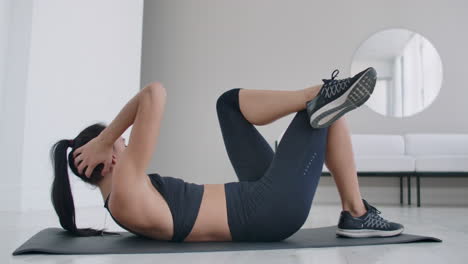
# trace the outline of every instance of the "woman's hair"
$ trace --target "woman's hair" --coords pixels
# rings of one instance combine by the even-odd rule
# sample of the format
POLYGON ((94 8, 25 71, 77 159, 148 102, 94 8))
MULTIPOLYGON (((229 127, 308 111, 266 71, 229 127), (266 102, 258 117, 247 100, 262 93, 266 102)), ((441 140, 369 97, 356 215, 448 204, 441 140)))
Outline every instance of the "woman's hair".
POLYGON ((50 150, 50 156, 54 172, 54 179, 52 184, 51 195, 52 203, 57 214, 61 225, 64 229, 78 236, 99 236, 105 234, 117 234, 112 232, 106 232, 102 229, 98 230, 90 228, 77 228, 75 220, 75 208, 68 173, 67 162, 73 173, 85 182, 95 186, 103 179, 101 172, 104 166, 102 163, 95 167, 89 178, 84 173, 80 175, 74 164, 73 151, 82 146, 100 134, 106 127, 103 123, 96 123, 86 128, 77 135, 72 144, 69 139, 63 139, 55 143, 50 150), (70 146, 72 149, 68 155, 68 163, 67 160, 67 150, 70 146))

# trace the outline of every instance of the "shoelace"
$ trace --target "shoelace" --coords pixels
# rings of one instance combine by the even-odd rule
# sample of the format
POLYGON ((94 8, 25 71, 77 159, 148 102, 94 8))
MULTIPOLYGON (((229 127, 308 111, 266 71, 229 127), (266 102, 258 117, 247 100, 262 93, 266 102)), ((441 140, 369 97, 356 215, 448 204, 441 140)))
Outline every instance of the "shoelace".
POLYGON ((381 212, 373 206, 369 204, 367 204, 369 208, 368 210, 371 212, 366 220, 366 224, 368 225, 380 227, 386 227, 389 225, 389 221, 386 220, 380 216, 381 212))
POLYGON ((322 94, 327 98, 329 98, 333 96, 346 88, 350 81, 350 78, 345 79, 341 80, 335 80, 335 79, 339 73, 339 69, 335 69, 332 73, 331 75, 331 79, 323 79, 321 80, 325 83, 320 91, 320 94, 322 94))

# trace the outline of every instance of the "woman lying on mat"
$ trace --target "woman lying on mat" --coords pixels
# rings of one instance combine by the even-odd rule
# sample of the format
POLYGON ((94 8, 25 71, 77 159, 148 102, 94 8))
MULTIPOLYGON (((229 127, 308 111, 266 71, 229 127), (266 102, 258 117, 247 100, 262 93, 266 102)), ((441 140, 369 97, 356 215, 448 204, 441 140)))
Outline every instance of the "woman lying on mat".
POLYGON ((84 181, 100 188, 106 209, 118 225, 135 234, 159 240, 185 241, 278 241, 286 239, 300 229, 308 216, 325 161, 335 181, 343 204, 336 234, 351 237, 392 236, 400 234, 403 230, 403 225, 384 220, 377 209, 361 198, 349 131, 343 114, 360 106, 370 97, 376 82, 376 73, 373 68, 369 68, 352 77, 339 80, 335 78, 339 71, 334 71, 331 79, 324 79, 324 84, 292 91, 255 90, 239 88, 227 90, 217 99, 216 107, 221 130, 228 156, 240 182, 220 184, 199 184, 189 183, 177 178, 146 172, 157 143, 166 101, 166 89, 159 83, 151 83, 136 94, 125 106, 107 127, 99 123, 88 127, 72 140, 59 140, 50 151, 55 173, 52 189, 52 202, 63 228, 79 236, 93 236, 111 233, 88 228, 82 229, 76 227, 74 205, 67 170, 67 147, 73 148, 68 157, 68 164, 73 172, 84 181), (275 154, 254 125, 265 125, 293 112, 297 112, 285 132, 275 154), (128 146, 120 135, 133 123, 128 146))

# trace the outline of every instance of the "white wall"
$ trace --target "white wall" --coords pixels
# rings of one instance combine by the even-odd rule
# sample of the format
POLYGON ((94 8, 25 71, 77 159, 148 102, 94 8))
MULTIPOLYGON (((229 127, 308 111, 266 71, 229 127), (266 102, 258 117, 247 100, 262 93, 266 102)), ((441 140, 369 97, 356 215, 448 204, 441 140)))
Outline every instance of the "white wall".
MULTIPOLYGON (((0 99, 3 98, 3 91, 5 83, 5 71, 7 63, 6 59, 9 35, 10 22, 11 4, 12 0, 2 0, 0 3, 0 99)), ((3 104, 3 100, 0 100, 0 109, 2 109, 3 104)))
MULTIPOLYGON (((215 103, 220 94, 230 88, 239 87, 258 89, 289 90, 300 89, 313 84, 321 83, 321 78, 329 78, 335 68, 341 69, 338 78, 348 77, 353 53, 365 39, 377 31, 390 28, 406 28, 424 35, 434 44, 442 58, 444 69, 444 82, 438 98, 422 113, 403 119, 381 116, 365 106, 349 113, 347 117, 352 133, 456 132, 467 133, 468 129, 466 101, 457 99, 468 97, 465 79, 468 73, 465 61, 468 56, 468 35, 463 33, 463 25, 468 25, 468 3, 460 0, 442 1, 428 0, 406 1, 402 0, 386 1, 361 0, 357 1, 259 0, 190 0, 184 1, 154 0, 145 2, 142 71, 142 83, 158 80, 165 84, 168 91, 168 102, 161 135, 151 169, 160 173, 199 183, 221 183, 237 180, 225 151, 216 115, 215 103)), ((467 179, 423 179, 423 200, 428 203, 466 204, 466 189, 468 183, 467 179)), ((398 203, 398 178, 381 178, 375 179, 361 178, 364 196, 378 203, 398 203)), ((322 178, 315 202, 338 202, 338 195, 330 178, 322 178)), ((291 116, 269 126, 258 128, 272 144, 291 120, 291 116)))
MULTIPOLYGON (((49 151, 53 143, 64 138, 69 139, 74 137, 87 126, 100 121, 109 124, 124 105, 140 88, 140 70, 143 4, 143 0, 86 0, 78 1, 66 0, 33 0, 32 5, 30 41, 27 42, 29 49, 29 58, 27 62, 27 86, 8 86, 7 91, 19 90, 24 92, 17 108, 22 108, 24 114, 13 112, 6 113, 8 118, 18 120, 24 124, 24 128, 19 127, 11 132, 18 135, 20 145, 10 146, 9 151, 14 149, 20 152, 19 166, 12 169, 8 174, 20 180, 21 188, 13 190, 20 193, 20 210, 51 209, 50 188, 53 177, 49 151)), ((70 172, 76 207, 103 204, 99 192, 84 184, 70 172)), ((0 207, 5 210, 16 209, 0 207)), ((3 155, 10 153, 2 150, 3 155)), ((123 137, 128 137, 128 130, 123 137)))
POLYGON ((6 15, 2 19, 5 23, 2 27, 2 33, 3 37, 1 41, 3 49, 4 61, 2 72, 3 80, 1 87, 0 136, 0 145, 2 148, 0 152, 0 162, 2 169, 2 184, 0 184, 0 210, 17 210, 21 208, 21 190, 22 154, 24 127, 25 102, 28 74, 29 54, 33 0, 21 0, 17 1, 11 0, 3 3, 1 13, 6 15))

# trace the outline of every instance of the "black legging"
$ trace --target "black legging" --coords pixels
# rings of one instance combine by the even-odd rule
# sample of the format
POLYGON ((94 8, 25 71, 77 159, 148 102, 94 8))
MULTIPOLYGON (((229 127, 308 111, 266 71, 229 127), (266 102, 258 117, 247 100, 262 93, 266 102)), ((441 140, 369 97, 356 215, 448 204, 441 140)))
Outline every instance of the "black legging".
POLYGON ((225 92, 218 98, 216 106, 220 125, 227 153, 240 182, 230 182, 225 184, 228 221, 233 241, 278 241, 287 238, 301 228, 308 216, 322 170, 325 154, 328 128, 315 129, 310 126, 307 114, 305 109, 297 113, 285 132, 275 154, 272 149, 260 133, 243 115, 240 110, 238 96, 240 88, 235 88, 225 92))

